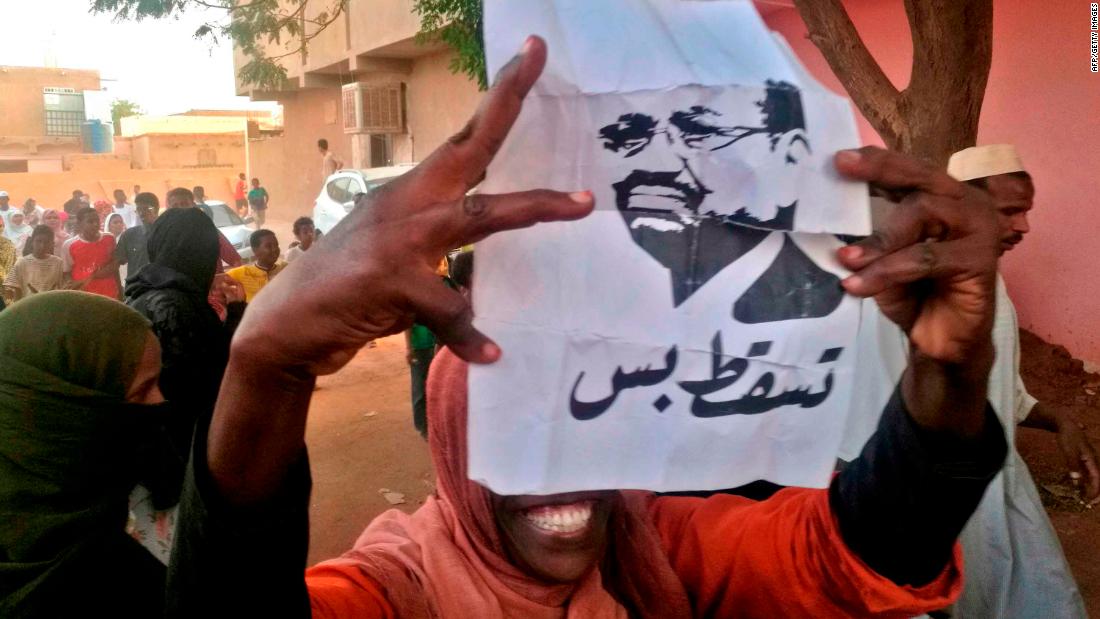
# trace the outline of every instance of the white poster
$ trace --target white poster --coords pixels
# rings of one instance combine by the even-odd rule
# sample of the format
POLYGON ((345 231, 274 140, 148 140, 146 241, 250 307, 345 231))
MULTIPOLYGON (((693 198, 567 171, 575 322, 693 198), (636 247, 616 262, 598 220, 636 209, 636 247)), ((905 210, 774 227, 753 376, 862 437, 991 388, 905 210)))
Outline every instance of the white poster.
POLYGON ((825 486, 831 473, 850 396, 859 301, 844 294, 839 283, 846 274, 834 259, 839 234, 867 234, 869 227, 867 188, 838 178, 831 163, 835 151, 859 145, 849 104, 811 80, 782 40, 770 34, 748 1, 620 0, 485 0, 485 34, 490 76, 511 59, 529 33, 547 40, 550 60, 479 190, 493 194, 543 187, 567 191, 592 189, 598 210, 585 220, 498 235, 478 244, 474 292, 476 324, 504 348, 500 362, 470 369, 470 477, 501 494, 541 494, 590 489, 637 488, 665 491, 718 489, 763 479, 786 485, 825 486))

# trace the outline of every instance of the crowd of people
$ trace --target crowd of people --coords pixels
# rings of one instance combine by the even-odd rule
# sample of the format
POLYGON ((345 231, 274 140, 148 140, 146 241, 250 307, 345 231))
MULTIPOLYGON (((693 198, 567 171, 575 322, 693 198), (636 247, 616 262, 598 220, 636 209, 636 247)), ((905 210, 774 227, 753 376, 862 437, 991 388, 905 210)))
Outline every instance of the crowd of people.
MULTIPOLYGON (((546 60, 545 44, 534 36, 498 77, 469 126, 415 169, 366 197, 321 242, 307 217, 294 222, 295 245, 283 261, 276 235, 260 226, 249 239, 256 261, 245 266, 203 209, 204 191, 176 188, 164 197, 136 190, 132 206, 123 197, 100 211, 76 191, 63 210, 11 209, 0 191, 0 266, 15 303, 0 313, 0 543, 0 616, 49 617, 101 614, 117 617, 657 617, 912 617, 927 613, 957 617, 1084 616, 1080 598, 1012 440, 1012 427, 1026 418, 1057 433, 1087 502, 1100 502, 1095 454, 1071 418, 1028 397, 1019 380, 1014 315, 997 272, 998 258, 1025 235, 1035 186, 1016 155, 1003 147, 960 153, 947 171, 902 154, 870 147, 835 154, 837 173, 899 198, 875 223, 877 233, 840 250, 836 258, 854 274, 843 281, 846 292, 867 299, 862 346, 849 452, 828 489, 782 488, 760 501, 728 492, 688 497, 616 489, 545 496, 503 496, 467 479, 467 366, 495 362, 504 353, 472 324, 473 253, 465 251, 442 263, 449 250, 504 230, 585 217, 595 208, 592 193, 541 190, 502 195, 471 194, 510 129, 546 60), (371 341, 407 330, 416 426, 428 438, 438 489, 414 514, 390 511, 373 520, 347 554, 306 569, 311 480, 304 432, 316 377, 338 371, 371 341)), ((235 205, 267 205, 267 192, 244 194, 241 176, 235 205)), ((340 167, 323 142, 324 168, 340 167)))
MULTIPOLYGON (((84 291, 120 300, 124 299, 124 283, 130 275, 136 275, 148 262, 146 245, 148 235, 160 212, 160 200, 154 193, 142 192, 140 185, 134 185, 131 199, 120 188, 113 192, 114 203, 98 200, 91 204, 88 194, 76 189, 60 210, 44 208, 33 198, 27 198, 20 209, 11 205, 8 191, 0 192, 0 308, 37 293, 66 289, 84 291)), ((211 302, 223 317, 225 305, 222 299, 223 265, 242 267, 241 254, 220 234, 220 260, 217 271, 219 278, 210 295, 211 302)), ((179 188, 169 191, 164 202, 168 208, 196 207, 209 217, 213 217, 202 186, 191 189, 179 188)), ((256 227, 262 229, 269 196, 258 180, 254 178, 245 209, 251 208, 256 227)), ((257 279, 247 270, 238 272, 237 283, 246 283, 255 292, 257 279)), ((294 242, 295 254, 310 246, 313 240, 294 242)), ((269 230, 260 237, 275 238, 269 230)), ((268 274, 268 279, 278 273, 277 269, 268 274)), ((266 269, 266 260, 256 261, 266 269)))

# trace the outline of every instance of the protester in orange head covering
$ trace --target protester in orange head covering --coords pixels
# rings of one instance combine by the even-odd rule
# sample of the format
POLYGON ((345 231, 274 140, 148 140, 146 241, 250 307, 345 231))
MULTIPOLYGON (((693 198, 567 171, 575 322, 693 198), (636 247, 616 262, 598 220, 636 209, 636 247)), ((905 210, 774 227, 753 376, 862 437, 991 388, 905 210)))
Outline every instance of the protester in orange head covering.
MULTIPOLYGON (((671 567, 645 509, 646 501, 644 493, 595 492, 566 495, 575 504, 594 498, 593 521, 590 547, 582 550, 582 576, 576 582, 553 584, 535 578, 511 561, 500 519, 511 497, 493 497, 487 489, 467 479, 466 388, 467 364, 445 350, 433 365, 429 378, 429 440, 437 481, 437 494, 411 516, 394 509, 374 520, 347 555, 310 570, 311 596, 317 579, 316 598, 323 604, 329 597, 331 583, 369 572, 401 617, 573 617, 600 618, 625 617, 629 607, 632 616, 673 618, 691 616, 686 590, 671 567), (613 568, 607 573, 591 566, 597 561, 613 568), (605 529, 607 552, 603 553, 605 529)), ((353 616, 348 607, 330 616, 353 616)))
MULTIPOLYGON (((437 477, 437 493, 412 515, 392 509, 371 522, 349 553, 308 570, 300 577, 306 514, 300 498, 308 497, 308 479, 292 473, 277 502, 265 506, 276 518, 269 524, 224 527, 238 517, 213 497, 187 496, 169 591, 171 616, 199 616, 233 603, 242 579, 264 585, 265 606, 284 609, 287 616, 386 618, 524 617, 538 619, 594 619, 718 617, 909 617, 949 605, 960 590, 960 555, 953 541, 996 468, 997 449, 980 460, 984 478, 964 480, 965 492, 918 454, 893 454, 899 444, 915 440, 909 427, 887 428, 906 412, 896 402, 883 414, 888 420, 866 459, 857 460, 833 486, 842 507, 834 506, 828 491, 790 488, 761 503, 728 494, 708 498, 662 497, 639 491, 584 492, 542 497, 496 495, 466 478, 467 364, 444 350, 433 365, 429 381, 430 446, 437 477), (911 493, 929 493, 941 489, 961 503, 929 508, 942 516, 942 522, 928 522, 927 514, 908 519, 898 516, 911 493), (535 522, 540 513, 567 505, 581 513, 586 503, 590 514, 575 534, 547 530, 535 522), (883 544, 882 526, 906 533, 883 544), (882 486, 897 487, 901 500, 884 496, 882 486), (880 472, 877 480, 868 475, 868 467, 880 472), (898 473, 913 465, 924 470, 898 473)), ((993 422, 982 440, 997 445, 1000 428, 993 422)), ((197 471, 198 487, 207 486, 208 472, 197 471)), ((206 461, 200 440, 193 462, 206 461)), ((246 509, 246 520, 258 514, 246 509)))
POLYGON ((169 617, 240 616, 389 618, 579 617, 909 617, 947 606, 961 588, 956 538, 1005 459, 1004 432, 984 399, 989 369, 996 225, 988 199, 913 158, 876 149, 843 152, 836 157, 837 172, 878 185, 886 193, 914 191, 906 208, 927 202, 951 212, 952 252, 925 231, 947 227, 931 213, 906 211, 889 222, 896 234, 868 239, 838 252, 838 259, 856 273, 843 284, 854 295, 873 296, 888 288, 883 310, 909 332, 915 357, 864 453, 837 475, 828 489, 785 489, 762 503, 735 496, 653 498, 652 494, 615 490, 540 496, 500 496, 466 480, 466 365, 448 352, 440 355, 429 380, 430 445, 439 482, 438 493, 412 516, 390 512, 374 520, 348 554, 302 573, 308 552, 310 475, 305 433, 315 378, 341 369, 370 340, 398 333, 422 318, 455 353, 473 362, 492 363, 505 353, 472 326, 472 311, 461 294, 440 285, 433 267, 448 249, 505 230, 586 216, 594 207, 591 194, 534 191, 498 196, 468 196, 503 140, 546 61, 545 44, 533 36, 501 74, 468 127, 414 170, 365 198, 330 238, 292 264, 256 298, 236 335, 212 420, 201 420, 194 439, 170 571, 167 604, 169 617), (943 252, 944 269, 929 273, 919 261, 930 252, 943 252), (292 338, 271 337, 290 324, 308 324, 292 338))
POLYGON ((430 441, 438 492, 411 516, 394 509, 374 520, 347 554, 308 570, 306 579, 315 617, 384 617, 390 608, 398 617, 665 618, 710 616, 779 617, 814 617, 911 616, 948 605, 961 586, 955 561, 922 587, 902 587, 868 568, 847 546, 836 525, 825 490, 788 489, 765 503, 723 494, 708 499, 664 497, 636 491, 585 492, 545 497, 500 497, 466 478, 467 364, 444 350, 432 367, 429 382, 430 441), (594 499, 589 546, 539 535, 523 522, 534 504, 577 503, 594 499), (559 579, 573 567, 577 576, 564 584, 559 579))

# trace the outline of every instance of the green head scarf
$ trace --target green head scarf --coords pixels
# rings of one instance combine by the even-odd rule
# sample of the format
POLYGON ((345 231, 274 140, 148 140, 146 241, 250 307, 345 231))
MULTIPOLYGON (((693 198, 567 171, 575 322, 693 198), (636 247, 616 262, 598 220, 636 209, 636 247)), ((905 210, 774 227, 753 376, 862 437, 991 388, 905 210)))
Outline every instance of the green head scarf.
POLYGON ((48 606, 74 591, 74 583, 87 578, 90 565, 109 565, 103 542, 124 535, 128 495, 138 476, 135 453, 148 416, 140 414, 124 401, 152 331, 144 317, 117 301, 82 292, 64 291, 37 294, 0 313, 0 616, 20 616, 48 606))
POLYGON ((52 387, 67 390, 66 385, 96 392, 106 397, 124 398, 133 379, 151 331, 149 324, 140 314, 122 304, 102 296, 72 291, 56 291, 31 296, 0 313, 0 358, 5 368, 1 373, 19 382, 28 377, 13 376, 6 368, 9 362, 32 368, 50 377, 35 376, 37 380, 44 380, 52 387))

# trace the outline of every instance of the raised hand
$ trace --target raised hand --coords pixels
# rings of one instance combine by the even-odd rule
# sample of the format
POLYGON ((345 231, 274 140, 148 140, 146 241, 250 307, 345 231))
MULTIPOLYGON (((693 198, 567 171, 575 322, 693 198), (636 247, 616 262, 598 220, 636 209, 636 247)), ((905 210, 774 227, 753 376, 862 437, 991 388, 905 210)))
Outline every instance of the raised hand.
POLYGON ((869 238, 840 250, 839 259, 855 273, 842 282, 848 292, 862 297, 874 296, 884 314, 904 329, 913 345, 928 357, 947 362, 961 362, 975 346, 985 345, 990 336, 995 306, 995 283, 998 253, 996 213, 988 193, 952 179, 947 173, 917 159, 894 152, 870 147, 855 151, 843 151, 836 156, 837 169, 847 177, 868 182, 886 194, 903 195, 886 220, 869 238))
POLYGON ((996 213, 988 193, 952 179, 946 172, 912 157, 870 146, 856 151, 842 151, 835 156, 838 172, 852 179, 868 181, 877 192, 898 198, 887 219, 870 237, 838 251, 840 262, 855 273, 841 282, 847 291, 860 297, 874 297, 883 313, 907 332, 911 345, 910 366, 902 381, 902 393, 912 415, 921 425, 966 434, 981 432, 985 421, 986 387, 994 354, 991 335, 995 306, 995 287, 999 240, 996 213))
POLYGON ((480 240, 495 232, 525 227, 539 222, 576 219, 586 215, 594 208, 591 192, 567 193, 539 190, 502 195, 467 195, 482 177, 521 110, 522 101, 544 68, 547 53, 543 40, 531 36, 520 53, 502 71, 468 125, 414 169, 368 196, 360 196, 355 209, 326 238, 285 270, 251 306, 236 334, 235 348, 277 366, 292 367, 314 376, 334 372, 348 362, 367 341, 405 330, 415 319, 428 327, 459 356, 471 362, 491 362, 500 356, 500 350, 472 326, 472 309, 462 295, 445 287, 433 269, 447 250, 480 240), (292 338, 282 337, 286 324, 310 324, 292 338))
POLYGON ((525 227, 539 222, 582 218, 594 208, 591 192, 566 193, 538 190, 502 195, 467 195, 480 180, 518 115, 524 98, 544 67, 547 53, 543 40, 531 37, 517 57, 505 67, 466 127, 410 172, 357 202, 356 208, 319 243, 283 271, 250 306, 237 332, 209 434, 208 467, 223 497, 243 505, 270 497, 303 449, 306 419, 314 377, 339 370, 370 340, 405 330, 414 320, 429 327, 441 341, 467 361, 485 363, 498 359, 501 350, 472 326, 472 310, 463 295, 446 287, 434 270, 446 251, 500 231, 525 227))

